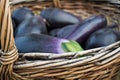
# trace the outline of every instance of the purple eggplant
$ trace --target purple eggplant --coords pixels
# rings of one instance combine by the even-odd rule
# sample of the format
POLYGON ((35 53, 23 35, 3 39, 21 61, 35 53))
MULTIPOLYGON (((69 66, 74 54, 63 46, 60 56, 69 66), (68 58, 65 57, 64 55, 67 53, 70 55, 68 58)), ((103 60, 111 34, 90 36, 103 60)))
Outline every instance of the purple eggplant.
POLYGON ((33 16, 29 18, 24 20, 17 28, 15 34, 15 36, 18 36, 16 37, 21 36, 25 36, 23 35, 34 33, 39 34, 43 33, 41 34, 47 34, 47 30, 44 22, 42 17, 38 16, 33 16))
POLYGON ((65 38, 72 33, 72 31, 80 24, 75 24, 71 25, 68 25, 62 28, 58 28, 51 31, 50 34, 52 36, 61 38, 65 38))
POLYGON ((107 24, 106 18, 105 17, 100 15, 101 16, 93 16, 86 19, 83 23, 70 25, 66 26, 62 28, 57 32, 55 33, 56 37, 63 38, 70 40, 75 40, 79 42, 81 45, 89 36, 89 35, 98 30, 106 26, 107 24))
MULTIPOLYGON (((73 31, 78 27, 80 27, 80 23, 78 24, 69 25, 62 27, 64 28, 55 29, 50 32, 50 35, 53 36, 61 38, 65 38, 72 34, 73 33, 75 33, 73 31)), ((84 23, 91 20, 95 18, 97 16, 93 16, 91 17, 90 17, 84 20, 84 23)))
POLYGON ((108 28, 105 28, 101 29, 93 33, 87 40, 85 45, 85 49, 90 49, 100 47, 107 46, 120 40, 120 32, 118 32, 112 29, 108 28))
POLYGON ((82 43, 94 32, 106 26, 107 25, 107 21, 105 17, 100 15, 98 16, 96 16, 86 20, 82 23, 74 30, 73 31, 69 36, 65 37, 66 39, 70 40, 74 40, 80 43, 82 43))
POLYGON ((33 14, 31 10, 26 7, 21 7, 23 8, 18 8, 12 12, 12 17, 14 20, 17 26, 26 18, 28 18, 32 16, 33 16, 33 14))
POLYGON ((61 38, 65 38, 72 34, 75 29, 80 25, 78 24, 72 24, 74 25, 69 25, 62 28, 57 32, 57 37, 61 38))
POLYGON ((56 37, 57 37, 57 33, 59 32, 60 28, 56 28, 58 29, 55 29, 49 32, 49 35, 56 37))
POLYGON ((46 8, 48 9, 44 9, 41 13, 41 16, 46 19, 49 24, 48 28, 51 29, 59 28, 63 27, 67 25, 73 25, 71 24, 81 23, 82 20, 79 16, 79 18, 71 13, 67 12, 57 8, 46 8))
POLYGON ((18 37, 16 37, 15 40, 15 44, 17 48, 19 53, 25 53, 34 52, 38 52, 53 53, 60 53, 72 51, 81 51, 82 49, 78 43, 74 41, 70 41, 65 39, 62 39, 46 35, 40 34, 29 34, 24 36, 18 37))

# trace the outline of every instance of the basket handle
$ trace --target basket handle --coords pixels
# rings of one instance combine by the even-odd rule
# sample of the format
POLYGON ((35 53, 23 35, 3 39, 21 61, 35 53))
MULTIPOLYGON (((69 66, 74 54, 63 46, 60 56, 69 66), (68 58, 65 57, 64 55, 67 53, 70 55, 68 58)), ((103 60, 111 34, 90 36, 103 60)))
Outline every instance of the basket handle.
POLYGON ((61 8, 59 7, 61 7, 60 0, 53 0, 55 7, 61 8))
POLYGON ((13 34, 13 30, 11 17, 11 13, 10 9, 9 0, 0 0, 0 9, 1 7, 0 12, 0 34, 1 32, 0 38, 1 44, 1 48, 3 52, 0 52, 0 56, 1 54, 0 59, 0 80, 14 80, 12 79, 17 80, 21 80, 26 79, 22 77, 13 72, 13 63, 17 60, 18 56, 18 54, 17 50, 15 46, 13 34))
MULTIPOLYGON (((18 53, 17 49, 15 45, 13 34, 13 28, 11 16, 10 5, 9 0, 0 0, 0 9, 1 7, 0 12, 0 31, 1 35, 0 36, 1 48, 3 52, 0 52, 0 80, 14 80, 12 79, 17 80, 29 80, 25 78, 24 78, 13 72, 13 64, 18 58, 18 53)), ((60 1, 58 0, 53 0, 53 1, 55 5, 55 7, 60 7, 60 1)))

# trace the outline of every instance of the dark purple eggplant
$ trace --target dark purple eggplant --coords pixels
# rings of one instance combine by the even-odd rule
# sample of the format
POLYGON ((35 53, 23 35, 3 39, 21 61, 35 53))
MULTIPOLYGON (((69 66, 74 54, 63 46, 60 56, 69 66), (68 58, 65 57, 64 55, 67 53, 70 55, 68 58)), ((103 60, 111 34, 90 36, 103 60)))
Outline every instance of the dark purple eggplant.
MULTIPOLYGON (((75 33, 73 32, 78 26, 79 28, 80 23, 78 24, 69 25, 62 27, 64 28, 55 29, 50 32, 50 35, 55 37, 64 38, 68 37, 70 34, 75 33)), ((84 22, 86 22, 90 20, 91 20, 97 16, 93 16, 91 17, 90 17, 84 20, 84 22)))
POLYGON ((24 36, 18 37, 16 37, 15 40, 15 44, 17 48, 19 53, 25 53, 34 52, 38 52, 53 53, 60 53, 72 51, 81 51, 82 49, 78 43, 73 41, 70 42, 69 40, 63 39, 58 38, 46 35, 40 34, 29 34, 24 36))
POLYGON ((57 37, 57 33, 59 32, 60 28, 56 28, 58 29, 55 29, 49 32, 49 35, 56 37, 57 37))
POLYGON ((120 32, 118 32, 112 29, 108 28, 105 28, 101 29, 93 33, 87 40, 85 45, 85 49, 90 49, 94 48, 107 46, 120 40, 120 32))
POLYGON ((64 38, 65 38, 72 33, 72 31, 80 24, 75 24, 71 25, 68 25, 62 28, 55 29, 50 32, 50 35, 55 37, 64 38))
POLYGON ((52 29, 59 28, 63 27, 67 25, 73 25, 71 24, 81 23, 82 20, 79 16, 79 18, 71 13, 67 12, 57 8, 46 8, 48 9, 44 9, 41 13, 41 16, 46 19, 49 24, 48 29, 52 29))
POLYGON ((23 35, 34 33, 39 34, 43 33, 41 34, 47 34, 47 30, 44 22, 42 17, 38 16, 33 16, 29 18, 24 20, 17 28, 15 34, 16 37, 21 36, 25 36, 23 35))
MULTIPOLYGON (((64 26, 64 27, 57 30, 56 29, 51 31, 52 34, 50 35, 53 36, 61 38, 65 38, 72 34, 73 33, 75 33, 73 31, 78 27, 80 27, 80 23, 78 24, 76 24, 64 26)), ((91 20, 95 18, 97 16, 93 16, 91 17, 90 17, 84 20, 84 23, 91 20)))
POLYGON ((80 43, 80 44, 84 42, 92 33, 106 26, 107 25, 107 21, 105 17, 100 15, 98 16, 93 17, 91 18, 90 16, 90 19, 88 19, 79 25, 70 35, 65 38, 69 40, 74 40, 80 43))
POLYGON ((72 24, 74 25, 69 25, 62 28, 57 32, 57 37, 61 38, 65 38, 69 36, 69 35, 73 33, 73 31, 80 25, 78 24, 72 24))
MULTIPOLYGON (((106 27, 102 28, 101 29, 107 29, 108 28, 108 29, 113 29, 118 27, 118 24, 115 23, 106 26, 106 27)), ((87 41, 89 37, 83 43, 81 43, 81 45, 84 49, 86 49, 85 43, 86 44, 87 41)), ((93 32, 92 34, 95 33, 93 32)), ((117 34, 120 35, 120 34, 117 34)), ((99 29, 100 30, 100 29, 99 29)), ((97 31, 98 31, 98 30, 97 31)), ((95 31, 96 32, 96 31, 95 31)), ((91 36, 91 35, 90 36, 91 36)))
POLYGON ((31 10, 26 7, 21 7, 23 8, 18 8, 12 12, 12 17, 14 20, 17 26, 26 18, 28 18, 32 16, 33 16, 33 14, 31 10))

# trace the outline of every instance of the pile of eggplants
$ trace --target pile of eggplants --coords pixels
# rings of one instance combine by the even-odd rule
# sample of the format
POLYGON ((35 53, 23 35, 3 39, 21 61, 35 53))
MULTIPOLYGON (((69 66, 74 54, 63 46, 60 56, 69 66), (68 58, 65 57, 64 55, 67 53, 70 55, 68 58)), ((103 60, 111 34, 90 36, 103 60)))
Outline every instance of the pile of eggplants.
POLYGON ((57 28, 61 28, 65 26, 74 24, 79 23, 83 22, 82 21, 81 17, 76 16, 71 13, 67 12, 57 8, 49 8, 42 10, 40 15, 44 18, 45 18, 48 23, 48 29, 51 30, 57 28))
POLYGON ((13 10, 12 17, 15 40, 15 44, 18 50, 18 52, 22 53, 35 52, 54 53, 74 52, 83 51, 84 49, 88 49, 100 47, 109 45, 119 40, 120 40, 120 33, 113 30, 112 28, 116 27, 118 25, 109 25, 109 28, 108 26, 106 17, 102 15, 94 15, 85 19, 84 21, 82 18, 82 16, 77 16, 69 12, 65 11, 61 9, 55 8, 48 8, 41 11, 39 15, 36 16, 31 10, 25 7, 23 8, 19 8, 14 11, 13 10), (111 42, 109 42, 104 38, 106 37, 111 39, 111 42), (103 40, 100 44, 100 40, 103 39, 104 41, 103 40), (101 45, 99 46, 94 46, 96 45, 101 45), (99 36, 96 35, 100 34, 99 35, 99 36))
POLYGON ((80 43, 81 43, 87 39, 92 33, 106 26, 107 25, 107 21, 105 17, 100 15, 101 16, 97 16, 91 17, 81 23, 76 24, 72 25, 66 26, 57 32, 57 36, 63 38, 70 40, 74 40, 80 43))

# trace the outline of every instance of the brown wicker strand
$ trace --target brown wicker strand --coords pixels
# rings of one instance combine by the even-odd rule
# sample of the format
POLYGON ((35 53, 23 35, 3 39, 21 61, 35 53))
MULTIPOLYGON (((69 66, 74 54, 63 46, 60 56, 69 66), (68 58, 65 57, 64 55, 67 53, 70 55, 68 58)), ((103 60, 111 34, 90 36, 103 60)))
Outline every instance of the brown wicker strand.
POLYGON ((54 2, 55 7, 60 8, 61 6, 60 1, 58 0, 53 0, 54 2))
POLYGON ((0 4, 2 4, 1 6, 2 8, 0 14, 0 16, 4 16, 2 17, 0 17, 1 23, 0 22, 1 27, 0 25, 1 29, 1 47, 4 52, 3 53, 0 58, 0 61, 2 65, 0 67, 0 80, 10 80, 8 79, 13 80, 11 79, 16 80, 14 79, 19 80, 20 80, 24 79, 22 77, 16 78, 18 75, 14 75, 11 73, 15 73, 13 71, 13 63, 17 60, 18 56, 18 54, 14 44, 14 40, 13 36, 12 25, 11 16, 10 12, 11 13, 10 11, 9 0, 1 0, 0 4))

